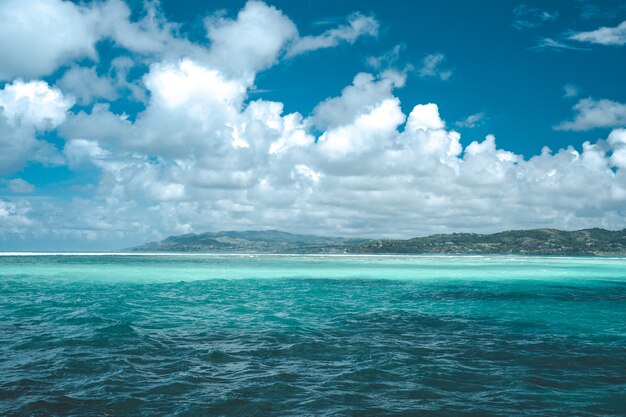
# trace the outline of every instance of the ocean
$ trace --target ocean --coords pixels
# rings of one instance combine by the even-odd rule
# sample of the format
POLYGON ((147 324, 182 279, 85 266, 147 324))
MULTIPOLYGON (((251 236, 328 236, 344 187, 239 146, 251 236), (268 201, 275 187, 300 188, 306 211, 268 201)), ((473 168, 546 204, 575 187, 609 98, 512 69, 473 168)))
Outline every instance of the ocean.
POLYGON ((626 259, 606 258, 369 256, 175 255, 63 254, 37 255, 0 255, 0 416, 530 416, 626 416, 626 259))

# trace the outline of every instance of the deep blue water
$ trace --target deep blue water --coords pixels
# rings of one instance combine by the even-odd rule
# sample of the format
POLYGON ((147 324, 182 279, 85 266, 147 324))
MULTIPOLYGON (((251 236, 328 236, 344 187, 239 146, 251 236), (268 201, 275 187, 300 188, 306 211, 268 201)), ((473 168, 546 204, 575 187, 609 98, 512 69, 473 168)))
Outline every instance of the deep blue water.
POLYGON ((0 265, 0 416, 75 416, 402 416, 626 416, 626 259, 485 258, 411 258, 247 257, 1 256, 0 265))

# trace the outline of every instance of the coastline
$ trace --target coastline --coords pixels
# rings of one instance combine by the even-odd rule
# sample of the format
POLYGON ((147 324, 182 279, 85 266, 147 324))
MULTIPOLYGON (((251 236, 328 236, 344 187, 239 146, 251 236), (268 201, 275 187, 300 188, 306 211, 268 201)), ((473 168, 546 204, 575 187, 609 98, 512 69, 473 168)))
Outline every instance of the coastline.
POLYGON ((286 257, 319 258, 421 258, 426 259, 437 258, 488 259, 492 258, 505 259, 570 259, 626 260, 626 255, 621 256, 615 255, 546 255, 524 254, 435 254, 378 253, 366 254, 360 253, 356 254, 328 253, 266 253, 244 252, 228 253, 206 252, 33 252, 0 252, 0 257, 75 256, 108 256, 131 257, 211 257, 215 258, 224 257, 236 258, 263 257, 273 257, 277 258, 286 257))

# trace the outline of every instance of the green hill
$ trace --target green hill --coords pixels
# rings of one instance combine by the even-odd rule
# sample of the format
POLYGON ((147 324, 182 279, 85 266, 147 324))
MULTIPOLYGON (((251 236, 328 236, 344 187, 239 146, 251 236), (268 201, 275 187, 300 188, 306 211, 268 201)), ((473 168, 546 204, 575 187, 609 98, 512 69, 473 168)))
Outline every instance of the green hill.
POLYGON ((619 231, 611 231, 597 228, 574 231, 563 231, 552 229, 541 229, 508 231, 492 234, 455 233, 451 234, 441 234, 402 240, 377 240, 358 245, 351 249, 353 253, 387 253, 410 254, 515 254, 546 255, 626 255, 626 229, 619 231))
POLYGON ((248 253, 345 253, 351 248, 367 242, 368 240, 356 239, 332 238, 308 235, 299 235, 273 230, 265 231, 225 231, 214 233, 190 234, 169 237, 159 242, 152 242, 129 250, 137 252, 183 252, 248 253))
POLYGON ((188 234, 169 237, 159 242, 152 242, 129 250, 137 252, 197 252, 220 253, 342 253, 365 254, 509 254, 532 255, 579 255, 598 256, 607 255, 626 256, 626 229, 619 231, 612 231, 597 228, 575 231, 563 231, 552 229, 517 230, 490 234, 460 233, 440 234, 403 240, 399 239, 358 239, 332 238, 308 235, 298 235, 275 230, 261 231, 227 231, 214 233, 188 234))

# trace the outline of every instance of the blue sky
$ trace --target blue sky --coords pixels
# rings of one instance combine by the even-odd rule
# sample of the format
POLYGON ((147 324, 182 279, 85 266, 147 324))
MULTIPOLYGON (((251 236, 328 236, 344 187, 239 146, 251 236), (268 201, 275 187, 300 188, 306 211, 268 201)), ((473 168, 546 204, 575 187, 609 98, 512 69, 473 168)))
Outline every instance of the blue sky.
POLYGON ((114 249, 173 234, 211 230, 272 228, 327 235, 408 237, 438 232, 467 231, 488 232, 513 228, 552 227, 571 229, 586 227, 623 228, 626 206, 626 85, 622 71, 626 63, 626 8, 620 1, 485 2, 367 1, 122 1, 7 0, 0 5, 0 53, 7 58, 0 63, 0 144, 6 150, 0 158, 0 250, 114 249))

